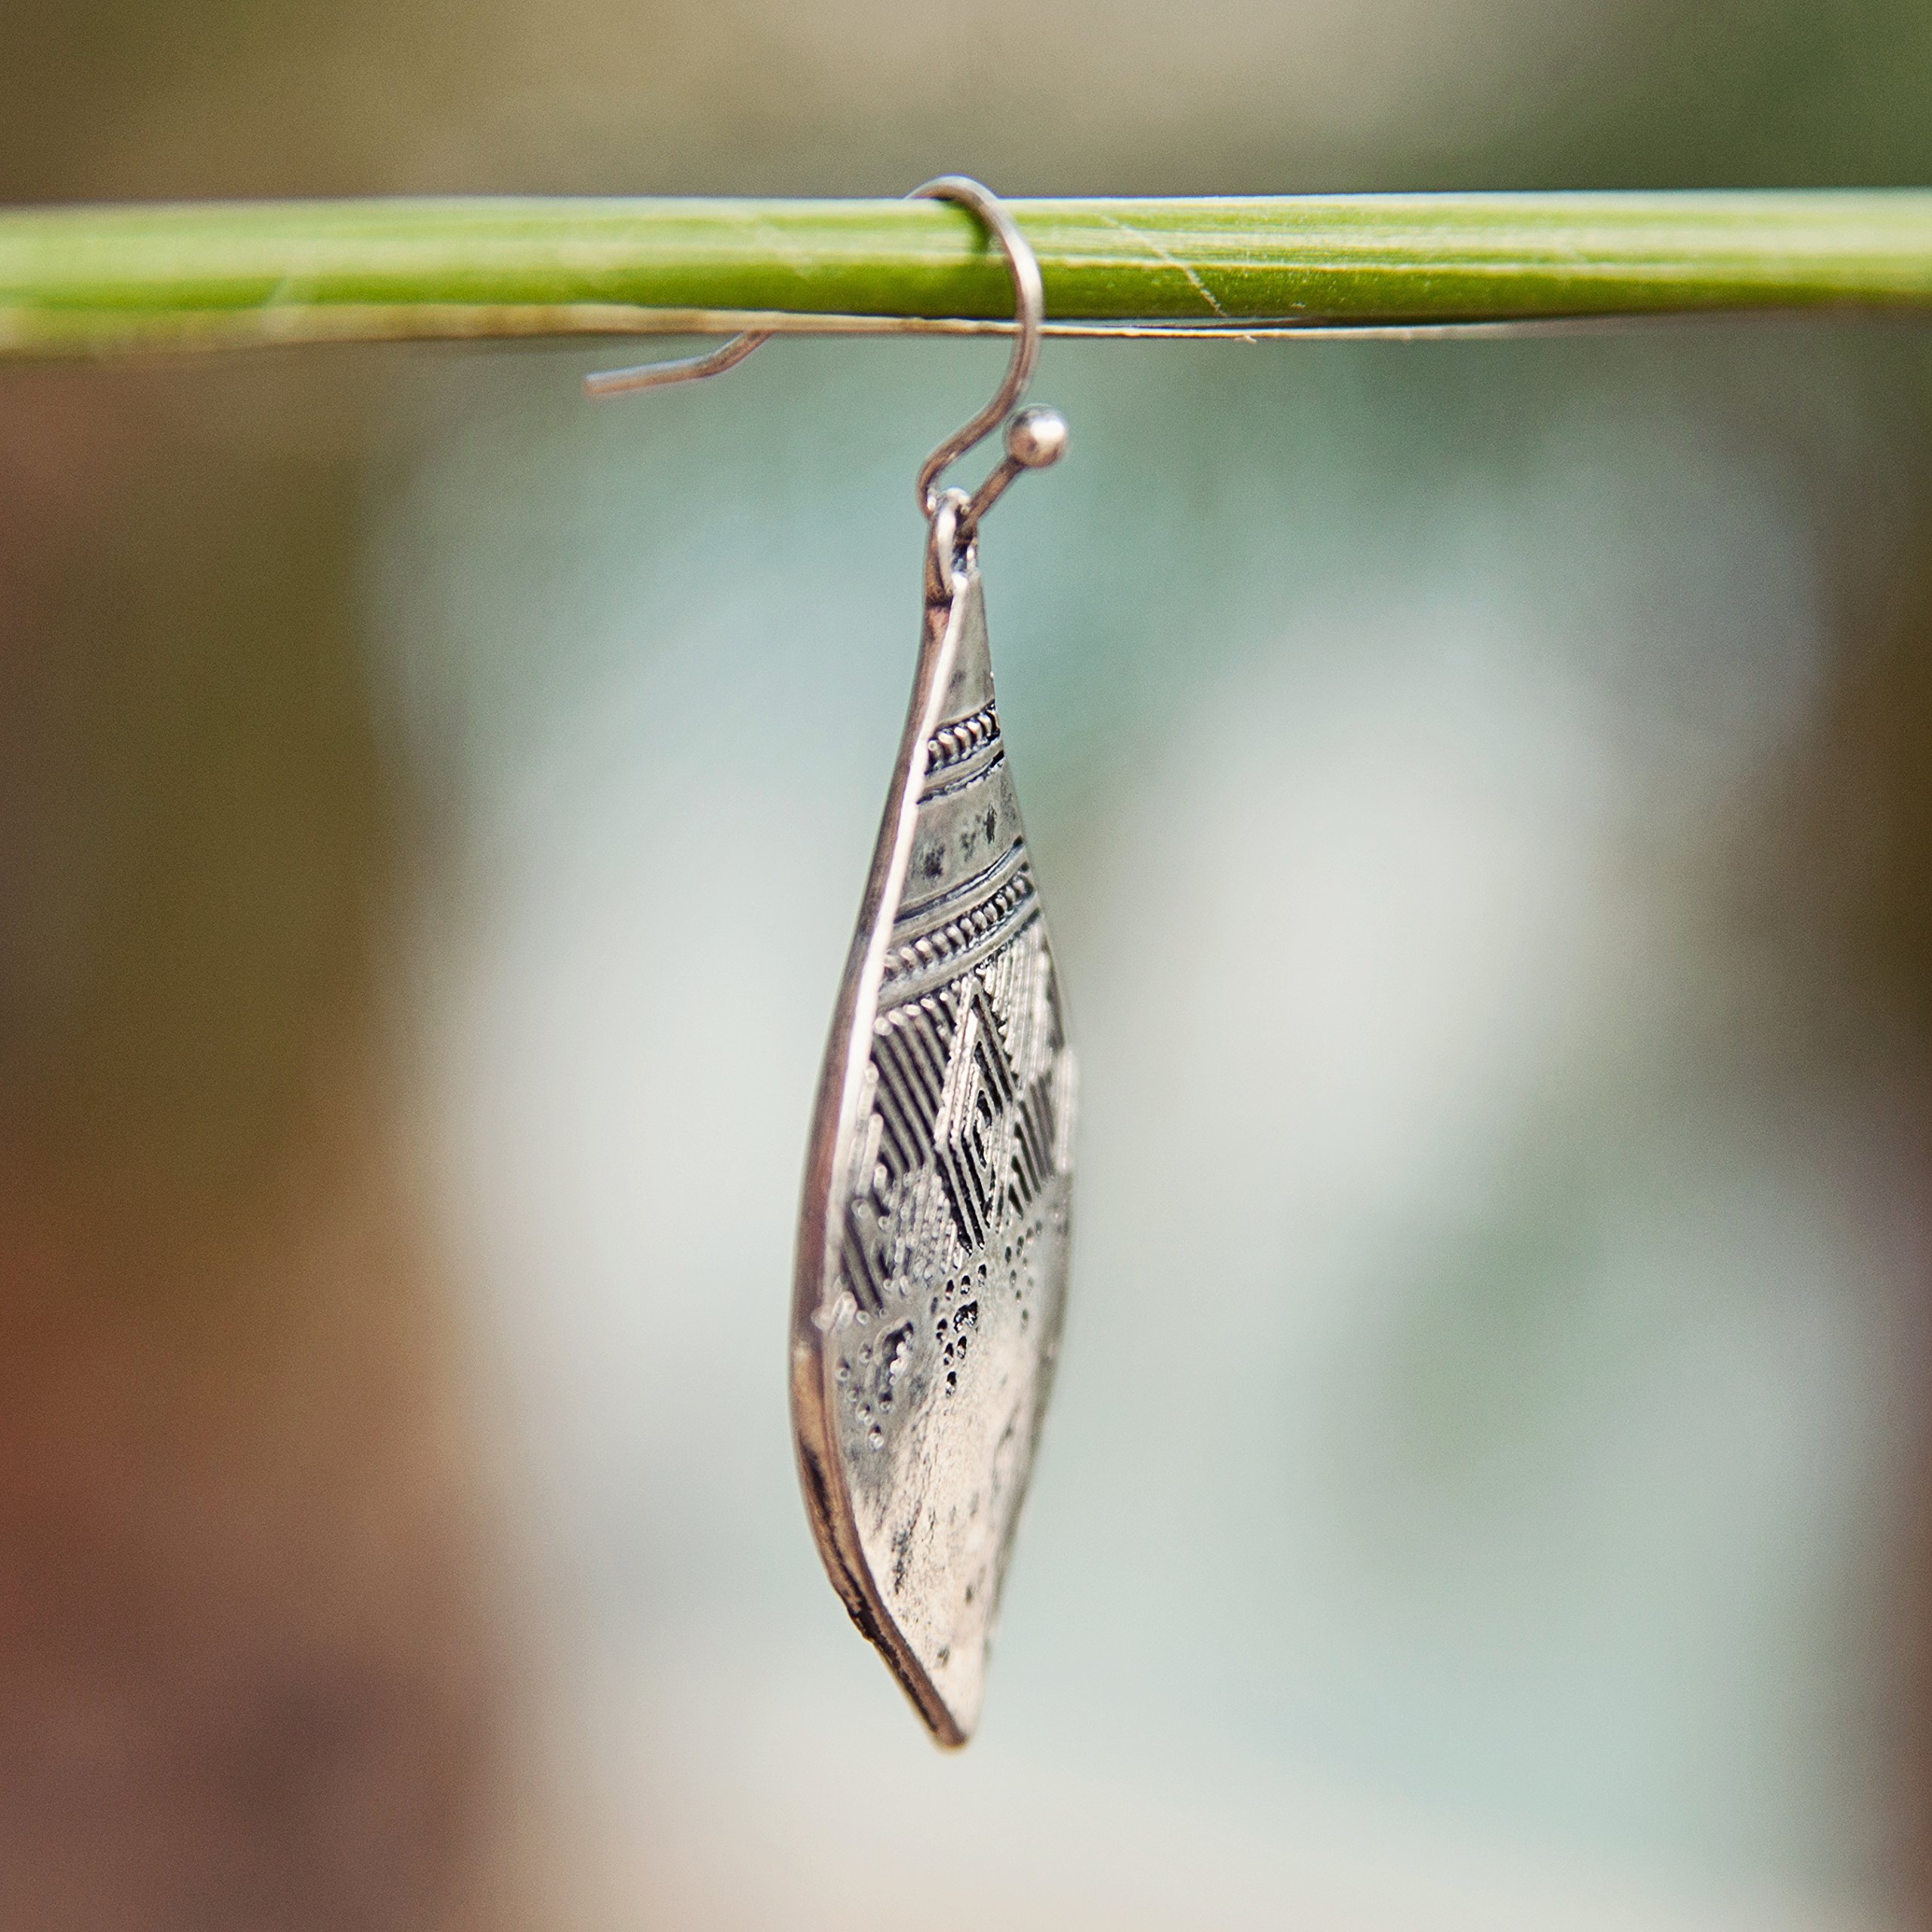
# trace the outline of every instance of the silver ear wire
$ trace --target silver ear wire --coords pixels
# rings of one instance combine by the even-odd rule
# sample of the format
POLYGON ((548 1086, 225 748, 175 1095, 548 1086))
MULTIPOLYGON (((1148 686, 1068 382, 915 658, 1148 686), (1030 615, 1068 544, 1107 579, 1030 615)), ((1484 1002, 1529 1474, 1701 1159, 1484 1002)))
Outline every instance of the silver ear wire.
POLYGON ((720 374, 741 361, 769 338, 769 332, 748 331, 733 337, 715 349, 700 355, 664 361, 588 375, 584 379, 584 389, 592 398, 608 398, 720 374))
MULTIPOLYGON (((939 501, 938 479, 945 469, 989 435, 1021 402, 1038 361, 1044 312, 1044 291, 1038 265, 1032 249, 998 198, 982 184, 965 177, 946 175, 922 185, 912 195, 948 200, 968 208, 1001 245, 1014 289, 1017 339, 1002 385, 981 411, 932 451, 918 474, 916 488, 921 511, 930 520, 939 501)), ((1008 431, 1006 455, 968 500, 959 518, 959 539, 968 543, 986 512, 1023 469, 1046 466, 1065 453, 1067 426, 1056 411, 1035 409, 1015 414, 1008 431)))
MULTIPOLYGON (((1065 454, 1069 435, 1065 419, 1051 408, 1018 409, 1037 364, 1044 323, 1044 291, 1037 257, 1004 205, 991 190, 968 177, 944 176, 922 184, 907 197, 946 200, 967 208, 999 242, 1013 282, 1015 297, 1015 346, 1003 383, 986 406, 932 451, 919 472, 915 488, 922 515, 934 519, 942 499, 938 480, 946 469, 989 435, 1011 412, 1002 460, 956 512, 957 541, 969 544, 981 519, 1023 469, 1048 466, 1065 454)), ((770 331, 740 333, 706 354, 591 374, 585 378, 585 389, 592 398, 606 398, 697 380, 722 373, 743 361, 770 337, 770 331)))

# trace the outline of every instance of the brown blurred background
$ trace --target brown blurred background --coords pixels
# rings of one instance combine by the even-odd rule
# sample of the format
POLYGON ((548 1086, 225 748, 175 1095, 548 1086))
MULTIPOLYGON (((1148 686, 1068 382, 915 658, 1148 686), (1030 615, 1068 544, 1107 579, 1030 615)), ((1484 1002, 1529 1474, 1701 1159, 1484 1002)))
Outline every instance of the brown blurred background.
MULTIPOLYGON (((1900 326, 1765 321, 1559 342, 1415 347, 1055 346, 1039 385, 1073 420, 1077 462, 1017 494, 987 558, 1005 711, 1066 961, 1091 1091, 1077 1315, 980 1744, 934 1761, 822 1586, 791 1490, 780 1373, 786 1242, 809 1088, 910 666, 915 462, 992 377, 985 346, 783 344, 715 389, 592 412, 580 351, 350 350, 0 374, 0 1924, 10 1927, 1352 1924, 1889 1927, 1932 1921, 1932 1545, 1924 1423, 1932 1137, 1932 339, 1900 326)), ((887 193, 960 169, 1011 193, 1906 183, 1932 180, 1932 13, 1900 0, 1795 4, 1009 5, 957 20, 875 5, 280 6, 14 8, 0 21, 0 197, 14 201, 463 191, 887 193)))

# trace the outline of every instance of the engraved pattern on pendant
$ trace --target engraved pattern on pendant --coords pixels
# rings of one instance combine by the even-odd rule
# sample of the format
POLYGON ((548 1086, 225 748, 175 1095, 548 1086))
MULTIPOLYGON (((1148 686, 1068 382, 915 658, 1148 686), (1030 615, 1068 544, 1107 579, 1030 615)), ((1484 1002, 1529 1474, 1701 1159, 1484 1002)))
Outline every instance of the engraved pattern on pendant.
POLYGON ((999 731, 975 577, 966 592, 955 666, 925 752, 909 854, 880 964, 874 998, 861 985, 854 1017, 869 1044, 832 1180, 826 1284, 817 1315, 831 1435, 865 1576, 841 1584, 856 1620, 869 1629, 943 1742, 961 1743, 977 1722, 988 1644, 1057 1348, 1066 1278, 1075 1066, 1064 1036, 1058 985, 999 731))

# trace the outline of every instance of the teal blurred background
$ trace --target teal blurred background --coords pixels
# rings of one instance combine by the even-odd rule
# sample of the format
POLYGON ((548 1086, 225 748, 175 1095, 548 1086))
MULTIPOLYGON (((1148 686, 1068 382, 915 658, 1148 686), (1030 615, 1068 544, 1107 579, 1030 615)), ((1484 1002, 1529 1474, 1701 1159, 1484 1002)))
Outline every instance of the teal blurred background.
MULTIPOLYGON (((963 1758, 938 1758, 823 1583, 795 1489, 783 1387, 791 1231, 811 1087, 903 709, 917 629, 917 462, 997 380, 992 344, 780 342, 715 384, 592 408, 577 380, 612 351, 374 349, 0 376, 0 1906, 20 1924, 1896 1927, 1929 1918, 1926 1321, 1932 1241, 1932 337, 1908 326, 1811 319, 1429 346, 1052 343, 1035 387, 1072 420, 1071 460, 1014 490, 983 545, 1003 715, 1084 1063, 1075 1295, 1055 1407, 1008 1592, 985 1728, 963 1758)), ((955 20, 879 5, 228 5, 14 17, 0 82, 0 193, 9 199, 479 189, 883 193, 961 168, 1009 193, 1918 183, 1932 178, 1932 16, 1918 6, 1414 5, 1002 6, 955 20)))

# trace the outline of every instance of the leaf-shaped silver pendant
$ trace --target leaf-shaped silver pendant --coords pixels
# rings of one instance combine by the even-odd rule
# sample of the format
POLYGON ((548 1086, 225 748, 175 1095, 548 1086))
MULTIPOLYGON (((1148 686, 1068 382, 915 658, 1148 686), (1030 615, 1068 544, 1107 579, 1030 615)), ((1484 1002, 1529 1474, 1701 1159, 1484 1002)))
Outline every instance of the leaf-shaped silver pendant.
POLYGON ((962 1745, 977 1724, 992 1629, 1056 1359, 1066 1284, 1076 1067, 1064 1038, 1057 980, 998 722, 979 574, 970 554, 929 585, 924 631, 909 717, 827 1051, 812 1131, 797 1260, 792 1353, 792 1405, 806 1504, 826 1567, 856 1624, 878 1647, 940 1742, 962 1745))

